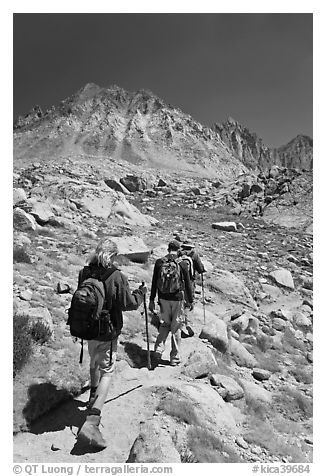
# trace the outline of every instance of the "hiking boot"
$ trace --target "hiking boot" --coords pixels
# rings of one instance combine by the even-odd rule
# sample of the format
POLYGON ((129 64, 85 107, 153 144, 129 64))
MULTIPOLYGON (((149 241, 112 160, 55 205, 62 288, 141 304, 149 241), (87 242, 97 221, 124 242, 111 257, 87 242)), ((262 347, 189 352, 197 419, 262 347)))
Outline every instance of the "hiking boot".
POLYGON ((77 436, 77 441, 85 445, 89 445, 97 448, 104 449, 107 445, 98 427, 100 423, 101 417, 98 415, 88 415, 85 422, 80 429, 77 436))
POLYGON ((170 365, 174 367, 179 365, 180 364, 180 360, 171 360, 170 365))

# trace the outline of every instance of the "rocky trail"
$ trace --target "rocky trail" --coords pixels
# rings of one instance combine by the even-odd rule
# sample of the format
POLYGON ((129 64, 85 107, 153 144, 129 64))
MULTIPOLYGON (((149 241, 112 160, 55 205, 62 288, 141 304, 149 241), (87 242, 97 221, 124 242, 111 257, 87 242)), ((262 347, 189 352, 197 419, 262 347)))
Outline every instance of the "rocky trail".
MULTIPOLYGON (((286 227, 265 219, 259 212, 259 199, 276 203, 290 192, 270 194, 254 186, 263 184, 249 176, 217 186, 211 180, 152 171, 142 174, 129 163, 128 170, 116 163, 110 163, 106 169, 94 161, 88 164, 64 160, 60 163, 35 164, 15 171, 14 208, 14 312, 47 323, 53 334, 48 343, 33 343, 33 357, 14 379, 14 461, 19 462, 207 462, 307 462, 312 461, 312 329, 313 325, 312 278, 313 258, 310 209, 303 207, 300 225, 286 227), (194 241, 207 269, 205 276, 205 323, 200 280, 196 289, 196 303, 193 316, 195 337, 182 340, 182 364, 176 369, 164 364, 150 371, 146 367, 146 337, 142 309, 125 314, 124 327, 119 344, 117 369, 103 414, 103 432, 109 446, 101 452, 93 453, 75 446, 75 435, 84 418, 87 398, 88 363, 87 354, 82 366, 78 365, 79 344, 73 342, 66 325, 66 313, 71 294, 57 294, 57 283, 75 288, 78 271, 100 238, 109 235, 119 241, 119 247, 131 242, 128 254, 123 252, 119 265, 127 275, 132 289, 144 280, 150 285, 154 260, 165 253, 167 242, 176 235, 194 241)), ((157 317, 150 316, 150 344, 152 349, 157 333, 157 317)), ((279 179, 271 178, 275 190, 288 173, 283 171, 279 179)), ((303 176, 291 178, 293 186, 303 176)), ((168 345, 164 355, 168 359, 168 345)))

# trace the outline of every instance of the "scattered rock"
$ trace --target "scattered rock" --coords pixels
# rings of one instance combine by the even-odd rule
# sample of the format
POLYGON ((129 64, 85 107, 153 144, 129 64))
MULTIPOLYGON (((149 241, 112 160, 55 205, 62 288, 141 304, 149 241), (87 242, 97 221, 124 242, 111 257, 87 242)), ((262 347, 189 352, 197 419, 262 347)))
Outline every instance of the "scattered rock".
POLYGON ((37 226, 37 224, 34 217, 26 212, 20 208, 18 208, 18 207, 14 209, 13 216, 13 220, 14 228, 19 231, 36 230, 37 226))
POLYGON ((244 449, 248 449, 249 447, 248 443, 240 436, 238 436, 235 440, 236 444, 240 447, 244 449))
POLYGON ((273 394, 269 391, 263 388, 257 384, 244 379, 241 379, 241 384, 243 388, 245 393, 245 397, 254 400, 261 401, 267 403, 271 403, 273 394))
POLYGON ((217 222, 212 224, 212 228, 224 231, 230 231, 237 232, 237 224, 234 222, 217 222))
POLYGON ((294 289, 294 284, 293 279, 291 273, 287 270, 283 268, 279 268, 269 274, 275 281, 278 284, 287 288, 294 289))
POLYGON ((199 336, 202 339, 206 339, 218 350, 223 353, 227 351, 229 342, 227 332, 227 326, 225 322, 215 316, 214 315, 214 319, 210 319, 203 328, 199 336))
POLYGON ((19 298, 25 301, 30 301, 32 299, 33 293, 31 290, 25 290, 21 292, 19 297, 21 297, 19 298))
POLYGON ((308 316, 307 316, 299 311, 296 311, 293 317, 294 324, 299 327, 306 328, 311 328, 312 324, 312 323, 308 316))
POLYGON ((34 216, 36 220, 40 225, 44 225, 45 224, 55 215, 50 204, 46 202, 40 202, 36 201, 38 202, 33 203, 30 213, 34 216))
POLYGON ((267 370, 259 368, 254 368, 252 372, 253 377, 258 380, 260 381, 267 380, 270 378, 271 374, 272 373, 267 370))
POLYGON ((238 333, 244 333, 242 332, 253 334, 257 333, 259 323, 258 319, 253 316, 250 313, 246 312, 232 321, 232 326, 234 330, 238 333))
POLYGON ((209 281, 207 280, 206 285, 210 286, 214 291, 224 296, 234 303, 241 303, 257 311, 257 305, 255 302, 248 289, 241 280, 230 272, 229 271, 215 268, 214 273, 209 281))
POLYGON ((133 192, 142 191, 146 189, 146 181, 142 178, 138 176, 132 175, 126 175, 126 176, 120 179, 121 184, 130 192, 133 192))
POLYGON ((13 191, 13 205, 15 206, 18 204, 27 200, 27 198, 25 190, 21 188, 14 188, 13 191))
POLYGON ((272 322, 273 328, 278 331, 283 331, 287 326, 287 322, 280 318, 274 318, 272 322))
POLYGON ((222 397, 226 401, 230 401, 239 399, 244 396, 244 392, 242 388, 233 378, 224 375, 216 374, 212 374, 210 378, 211 384, 215 387, 217 387, 217 391, 222 397), (222 391, 220 394, 220 389, 222 391))
POLYGON ((232 337, 230 339, 230 352, 238 366, 244 367, 253 368, 257 366, 257 364, 256 360, 252 354, 238 341, 232 337))
POLYGON ((210 349, 205 345, 201 343, 199 346, 197 343, 195 350, 192 351, 183 365, 182 373, 187 376, 193 379, 205 377, 216 368, 216 360, 210 349))
POLYGON ((125 236, 123 237, 110 237, 110 241, 111 240, 117 244, 118 250, 118 255, 122 255, 127 257, 131 261, 137 263, 146 263, 150 254, 150 251, 143 241, 140 237, 132 236, 125 236))
POLYGON ((107 186, 113 190, 120 192, 126 195, 129 195, 130 193, 128 189, 120 182, 116 179, 111 178, 107 178, 103 180, 107 186))
POLYGON ((174 445, 170 434, 165 430, 161 428, 161 422, 157 419, 154 418, 141 424, 141 429, 139 434, 133 444, 128 458, 126 463, 181 463, 180 456, 174 445))

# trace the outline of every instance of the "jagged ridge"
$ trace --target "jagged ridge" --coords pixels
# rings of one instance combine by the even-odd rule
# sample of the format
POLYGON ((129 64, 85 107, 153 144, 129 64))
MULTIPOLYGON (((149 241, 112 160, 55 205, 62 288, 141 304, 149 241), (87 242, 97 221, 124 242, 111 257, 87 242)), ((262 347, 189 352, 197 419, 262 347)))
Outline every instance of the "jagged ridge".
POLYGON ((274 165, 278 165, 284 167, 310 171, 313 167, 313 142, 311 138, 303 135, 299 135, 287 144, 278 148, 269 148, 263 144, 262 139, 258 138, 257 134, 251 132, 232 118, 228 118, 226 122, 221 124, 217 123, 213 125, 213 129, 219 136, 224 143, 228 146, 230 151, 250 169, 255 170, 265 170, 274 165))

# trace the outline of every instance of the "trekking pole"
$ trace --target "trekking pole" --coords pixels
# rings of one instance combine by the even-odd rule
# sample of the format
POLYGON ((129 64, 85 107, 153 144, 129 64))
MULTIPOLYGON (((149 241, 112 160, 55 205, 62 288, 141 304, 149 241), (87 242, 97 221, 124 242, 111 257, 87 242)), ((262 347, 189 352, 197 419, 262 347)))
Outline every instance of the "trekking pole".
POLYGON ((202 301, 203 305, 204 321, 204 326, 206 325, 206 321, 205 306, 205 300, 204 287, 203 272, 201 275, 202 280, 201 278, 202 284, 202 301))
MULTIPOLYGON (((144 308, 145 316, 146 330, 147 348, 147 366, 148 370, 151 370, 151 362, 149 345, 149 341, 148 324, 148 316, 147 309, 146 296, 146 292, 144 295, 144 308)), ((145 282, 142 282, 142 286, 145 286, 145 282)))

